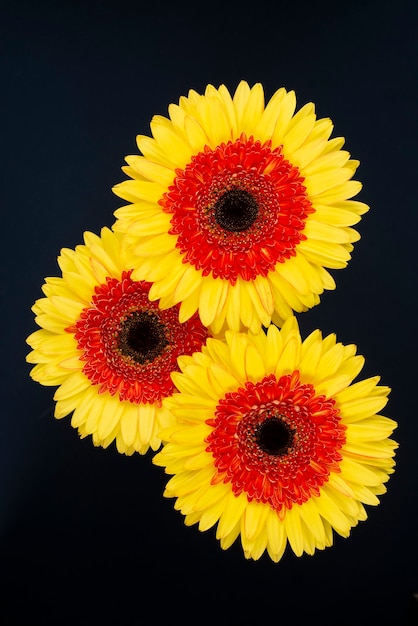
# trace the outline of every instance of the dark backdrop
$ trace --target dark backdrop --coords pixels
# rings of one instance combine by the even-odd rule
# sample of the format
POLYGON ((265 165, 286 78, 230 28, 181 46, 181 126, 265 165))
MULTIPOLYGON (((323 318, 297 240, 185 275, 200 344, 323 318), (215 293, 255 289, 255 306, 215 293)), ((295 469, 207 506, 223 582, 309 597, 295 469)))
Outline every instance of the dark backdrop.
POLYGON ((1 184, 2 397, 0 453, 0 560, 3 576, 0 603, 0 624, 77 624, 174 623, 232 626, 293 623, 327 626, 400 625, 418 623, 412 615, 417 582, 417 462, 418 419, 416 389, 417 233, 417 3, 380 1, 320 2, 278 2, 271 4, 100 2, 1 2, 0 28, 1 124, 1 184), (121 203, 110 188, 125 178, 120 169, 125 155, 136 152, 135 135, 148 133, 152 114, 167 114, 167 105, 192 88, 202 92, 208 82, 234 90, 240 79, 264 84, 267 99, 281 86, 297 91, 298 106, 313 100, 319 117, 332 117, 336 135, 346 136, 346 148, 362 162, 356 177, 365 184, 359 198, 372 206, 359 225, 361 235, 348 268, 335 274, 337 291, 325 293, 320 306, 298 317, 304 335, 317 326, 346 343, 355 343, 367 360, 362 376, 379 374, 392 391, 386 414, 399 421, 397 467, 379 507, 368 507, 369 519, 354 529, 349 539, 336 538, 334 546, 311 557, 286 553, 281 563, 244 561, 239 543, 223 553, 212 533, 185 527, 171 500, 162 499, 165 477, 148 456, 121 457, 114 449, 94 449, 90 439, 80 441, 68 418, 58 421, 53 418, 52 390, 32 382, 28 374, 26 336, 36 329, 30 309, 46 276, 56 275, 59 249, 80 244, 83 231, 113 224, 113 212, 121 203))

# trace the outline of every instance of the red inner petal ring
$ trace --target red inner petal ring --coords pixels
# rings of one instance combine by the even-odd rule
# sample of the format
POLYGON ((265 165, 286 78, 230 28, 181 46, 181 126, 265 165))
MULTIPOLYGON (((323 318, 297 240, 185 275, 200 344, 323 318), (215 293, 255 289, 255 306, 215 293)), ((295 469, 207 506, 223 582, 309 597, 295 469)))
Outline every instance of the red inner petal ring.
POLYGON ((181 354, 190 354, 201 349, 209 333, 196 314, 185 323, 178 322, 179 305, 161 311, 157 302, 151 302, 148 298, 151 283, 131 280, 131 271, 122 273, 121 280, 110 278, 103 284, 96 287, 91 306, 84 309, 75 325, 65 330, 74 333, 81 354, 80 360, 84 362, 83 372, 94 385, 98 385, 98 393, 108 391, 111 395, 118 394, 121 401, 128 400, 134 403, 156 403, 160 406, 162 398, 173 394, 174 385, 171 379, 171 372, 179 370, 177 359, 181 354))
POLYGON ((245 280, 253 280, 258 275, 266 276, 277 264, 295 255, 298 243, 306 238, 303 232, 307 216, 315 211, 307 196, 299 170, 284 158, 281 146, 271 149, 271 141, 261 142, 243 134, 238 140, 220 144, 213 150, 206 146, 203 151, 193 156, 190 163, 182 170, 176 170, 175 180, 159 202, 166 212, 172 214, 169 233, 177 237, 176 246, 183 256, 183 261, 192 264, 205 275, 225 279, 235 284, 239 276, 245 280))
POLYGON ((231 482, 234 495, 245 492, 249 500, 267 503, 281 515, 285 509, 306 501, 313 495, 319 495, 319 488, 327 481, 331 471, 338 472, 341 455, 340 450, 345 441, 345 427, 341 422, 334 400, 321 395, 316 395, 314 385, 300 383, 299 372, 295 372, 276 379, 273 374, 256 383, 247 382, 244 388, 226 394, 219 402, 213 419, 206 421, 213 429, 206 440, 208 444, 206 450, 212 454, 217 471, 211 482, 231 482))

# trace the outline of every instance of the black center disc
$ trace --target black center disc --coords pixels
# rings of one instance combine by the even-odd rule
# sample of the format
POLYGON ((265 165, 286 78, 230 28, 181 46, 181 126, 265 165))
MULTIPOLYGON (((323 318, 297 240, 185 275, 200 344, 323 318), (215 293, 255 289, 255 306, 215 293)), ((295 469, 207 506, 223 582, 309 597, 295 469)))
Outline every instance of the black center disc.
POLYGON ((165 327, 156 315, 145 312, 134 311, 124 320, 121 331, 118 338, 118 347, 121 353, 126 356, 130 356, 134 361, 141 364, 147 361, 152 361, 161 354, 168 342, 165 335, 165 327))
POLYGON ((242 189, 232 189, 225 192, 217 201, 214 206, 215 211, 214 215, 215 219, 219 226, 225 230, 232 232, 237 232, 244 231, 250 228, 257 218, 258 214, 258 203, 252 194, 242 189))
POLYGON ((271 417, 259 424, 256 434, 256 442, 263 452, 270 455, 277 456, 285 454, 293 442, 294 434, 290 427, 278 417, 271 417))

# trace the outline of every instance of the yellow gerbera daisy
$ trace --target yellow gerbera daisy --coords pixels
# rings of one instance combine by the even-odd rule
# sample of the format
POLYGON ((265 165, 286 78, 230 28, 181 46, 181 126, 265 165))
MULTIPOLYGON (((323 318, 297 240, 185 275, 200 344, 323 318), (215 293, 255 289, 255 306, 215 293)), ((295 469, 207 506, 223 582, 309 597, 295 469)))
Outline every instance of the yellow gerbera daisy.
POLYGON ((59 386, 54 395, 56 418, 61 418, 73 412, 71 423, 83 437, 92 435, 94 445, 106 447, 115 439, 118 451, 129 455, 136 451, 144 455, 150 447, 155 450, 161 445, 158 430, 171 423, 171 416, 161 401, 174 392, 174 385, 170 377, 172 371, 178 370, 177 357, 200 349, 207 337, 207 330, 200 321, 197 314, 184 323, 178 321, 178 305, 162 312, 157 303, 148 299, 150 284, 144 281, 134 281, 125 264, 125 253, 121 236, 104 227, 100 237, 90 232, 84 233, 84 244, 73 249, 63 249, 57 260, 63 276, 47 278, 42 288, 45 296, 37 300, 32 309, 36 316, 35 320, 41 328, 26 339, 32 350, 27 356, 27 362, 36 364, 31 371, 32 378, 44 385, 59 386))
POLYGON ((176 498, 175 507, 184 514, 187 526, 199 522, 199 529, 204 531, 217 523, 217 537, 225 550, 240 536, 246 558, 258 559, 266 550, 274 562, 280 561, 288 542, 296 555, 309 554, 333 544, 333 530, 344 537, 350 535, 350 529, 368 516, 363 505, 379 504, 378 496, 386 491, 384 484, 393 471, 396 442, 388 438, 398 424, 392 420, 377 413, 386 405, 389 387, 378 385, 378 376, 352 383, 364 365, 364 358, 356 353, 356 346, 337 343, 334 333, 322 339, 320 331, 315 331, 302 341, 296 319, 291 315, 280 330, 274 325, 257 334, 227 331, 224 339, 209 338, 201 353, 179 358, 181 371, 172 375, 177 391, 163 402, 176 419, 176 423, 163 431, 164 445, 154 457, 154 463, 173 476, 168 480, 164 495, 176 498))
POLYGON ((163 309, 180 302, 180 320, 185 321, 198 310, 203 323, 217 333, 225 329, 258 331, 272 321, 280 326, 294 311, 302 312, 317 304, 324 289, 335 289, 335 283, 327 269, 338 269, 346 266, 358 234, 352 227, 369 206, 350 199, 360 191, 362 185, 352 179, 359 162, 342 149, 344 138, 329 139, 334 125, 329 119, 317 119, 313 103, 306 104, 295 114, 295 92, 280 88, 265 106, 262 84, 249 85, 242 80, 232 97, 223 84, 218 89, 208 84, 203 96, 193 91, 168 108, 169 118, 154 116, 151 122, 152 137, 138 135, 137 143, 142 155, 126 157, 128 166, 122 168, 131 179, 116 185, 112 191, 131 204, 116 210, 114 229, 126 234, 132 247, 128 266, 134 269, 133 277, 151 281, 150 299, 159 299, 163 309))

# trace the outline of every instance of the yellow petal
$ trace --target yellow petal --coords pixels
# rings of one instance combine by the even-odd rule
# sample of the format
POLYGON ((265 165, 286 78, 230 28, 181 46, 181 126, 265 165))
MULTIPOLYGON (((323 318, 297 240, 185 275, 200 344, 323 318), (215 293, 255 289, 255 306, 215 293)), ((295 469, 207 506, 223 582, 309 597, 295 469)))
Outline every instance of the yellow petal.
POLYGON ((211 427, 204 423, 205 424, 198 424, 191 427, 184 427, 180 428, 174 432, 171 436, 171 441, 178 443, 185 444, 196 444, 202 441, 209 435, 211 431, 211 427))
POLYGON ((280 104, 286 94, 286 90, 283 87, 275 92, 268 102, 263 111, 254 131, 254 136, 260 139, 261 142, 264 142, 271 138, 278 118, 280 108, 280 104))
POLYGON ((244 358, 244 365, 246 373, 247 380, 251 381, 256 382, 262 379, 266 374, 263 358, 257 349, 252 343, 248 343, 245 351, 244 358))
POLYGON ((346 455, 340 463, 341 474, 344 479, 352 483, 361 484, 368 486, 376 486, 385 481, 385 473, 373 467, 367 467, 361 463, 349 458, 346 455))
POLYGON ((276 562, 278 562, 282 556, 286 548, 287 542, 287 538, 284 523, 279 518, 276 512, 277 511, 269 510, 266 520, 266 528, 268 543, 267 548, 272 559, 276 562))
POLYGON ((268 326, 266 337, 266 348, 263 355, 264 359, 266 374, 274 373, 278 364, 283 346, 283 339, 279 330, 274 325, 268 326))
POLYGON ((317 221, 340 227, 351 226, 357 223, 361 220, 361 216, 353 211, 348 210, 328 205, 320 205, 315 202, 315 212, 314 216, 317 221))
POLYGON ((137 410, 138 414, 138 431, 139 439, 143 445, 148 445, 152 438, 155 428, 156 417, 156 413, 158 409, 155 404, 149 403, 140 405, 137 410))
POLYGON ((215 280, 204 277, 201 283, 199 306, 199 313, 202 323, 206 326, 210 326, 215 318, 217 310, 222 307, 227 297, 228 289, 228 282, 220 279, 215 280))
POLYGON ((247 503, 242 519, 242 530, 247 540, 251 541, 256 538, 264 524, 269 510, 268 506, 267 506, 254 500, 247 503))
POLYGON ((290 121, 294 113, 296 105, 296 97, 294 91, 289 91, 281 102, 280 111, 272 137, 272 143, 274 147, 282 145, 284 136, 290 121))
POLYGON ((71 424, 74 428, 78 428, 82 426, 86 422, 88 417, 92 411, 92 407, 97 400, 97 391, 95 388, 89 387, 84 393, 80 400, 78 401, 71 419, 71 424))
POLYGON ((300 293, 307 294, 310 290, 310 285, 307 278, 305 266, 301 267, 300 259, 304 257, 299 256, 288 259, 283 263, 278 263, 275 269, 290 285, 300 293))
POLYGON ((340 403, 348 402, 372 395, 378 395, 387 396, 390 391, 390 387, 377 386, 380 380, 380 376, 374 376, 355 383, 348 388, 340 392, 339 393, 336 399, 340 403))
POLYGON ((125 403, 121 402, 117 398, 111 397, 108 402, 104 403, 102 412, 101 413, 97 432, 99 439, 104 440, 111 434, 119 422, 125 407, 125 403))
POLYGON ((168 187, 173 181, 175 174, 171 168, 162 165, 151 161, 142 156, 131 156, 126 158, 126 160, 134 170, 149 180, 157 183, 163 187, 168 187))
POLYGON ((346 228, 341 228, 337 227, 317 221, 313 217, 307 220, 304 231, 305 236, 309 239, 313 239, 327 242, 340 243, 348 243, 351 239, 350 230, 346 228))
MULTIPOLYGON (((173 169, 176 167, 175 158, 175 152, 174 155, 170 153, 166 154, 161 146, 153 138, 143 135, 138 135, 136 138, 137 145, 139 149, 146 158, 151 161, 173 169)), ((116 190, 115 193, 118 195, 116 190)))
POLYGON ((283 521, 289 543, 292 549, 297 556, 301 556, 304 550, 304 544, 305 544, 299 511, 299 507, 292 507, 292 509, 286 511, 283 521))
POLYGON ((199 523, 199 530, 205 531, 212 527, 218 520, 224 509, 225 505, 225 501, 221 498, 211 506, 204 510, 201 516, 199 523))
POLYGON ((74 370, 82 370, 84 363, 80 359, 80 353, 76 350, 73 355, 69 355, 64 359, 59 361, 58 365, 59 367, 69 371, 74 370))
POLYGON ((79 394, 88 388, 91 384, 85 375, 80 371, 76 371, 68 376, 68 377, 55 392, 54 396, 54 400, 64 400, 72 396, 79 394))
POLYGON ((386 405, 388 400, 387 397, 378 396, 374 397, 366 397, 348 402, 339 402, 340 411, 345 423, 349 424, 371 416, 380 412, 381 409, 386 405))
POLYGON ((151 237, 147 240, 141 242, 135 250, 136 254, 147 257, 152 256, 161 256, 171 252, 175 245, 175 238, 167 233, 162 233, 162 234, 151 237))
POLYGON ((197 290, 192 293, 186 297, 184 299, 181 303, 180 307, 179 316, 179 321, 183 323, 184 322, 191 318, 198 309, 198 305, 199 291, 197 290))
POLYGON ((198 152, 202 151, 205 145, 210 143, 207 135, 205 131, 199 122, 195 118, 190 116, 186 116, 184 123, 185 131, 188 142, 193 152, 198 152))
POLYGON ((222 102, 216 97, 209 97, 209 98, 201 100, 199 104, 199 116, 202 121, 202 125, 205 130, 208 139, 207 144, 214 150, 220 143, 227 142, 230 138, 230 127, 222 102))
POLYGON ((250 97, 250 88, 247 82, 242 80, 238 85, 234 94, 233 99, 234 108, 235 110, 237 123, 240 130, 243 129, 242 121, 244 117, 246 108, 250 97))
POLYGON ((120 424, 121 429, 120 431, 124 442, 129 448, 133 443, 137 434, 138 424, 138 416, 137 411, 133 411, 128 409, 123 412, 121 417, 120 424))
MULTIPOLYGON (((184 470, 197 470, 210 465, 213 466, 213 457, 207 452, 204 450, 196 454, 195 454, 185 461, 184 466, 184 470)), ((221 484, 215 486, 222 490, 222 494, 226 493, 230 491, 230 486, 221 484)), ((202 504, 208 502, 204 499, 199 500, 201 501, 195 503, 196 508, 200 506, 198 505, 206 506, 206 504, 202 504)), ((210 487, 204 489, 204 493, 208 493, 208 495, 211 490, 210 487)))
POLYGON ((261 83, 257 83, 251 88, 248 99, 242 111, 240 111, 239 118, 239 123, 242 129, 247 135, 247 137, 254 134, 256 128, 259 122, 264 109, 264 92, 261 83))
POLYGON ((164 119, 159 116, 154 116, 150 125, 152 133, 159 146, 162 150, 164 154, 170 158, 170 155, 175 155, 176 166, 182 168, 188 163, 191 157, 191 148, 186 144, 184 139, 182 138, 171 129, 166 126, 164 119))
POLYGON ((136 202, 139 200, 143 200, 156 203, 162 196, 165 190, 163 186, 155 182, 142 181, 138 180, 127 180, 113 186, 112 190, 116 195, 129 202, 136 202))
POLYGON ((200 287, 202 281, 201 272, 197 271, 192 265, 184 265, 183 272, 175 289, 174 294, 174 298, 176 302, 180 302, 186 299, 200 287))
MULTIPOLYGON (((209 507, 211 507, 221 499, 225 500, 225 499, 230 492, 230 485, 222 483, 215 485, 209 485, 203 488, 200 493, 195 499, 193 504, 193 508, 195 511, 204 510, 209 507)), ((210 462, 211 460, 210 456, 206 453, 201 453, 209 457, 210 462)), ((195 469, 194 467, 189 469, 195 469)))
POLYGON ((261 304, 265 312, 265 317, 271 316, 274 309, 274 300, 272 291, 270 283, 268 279, 260 275, 258 275, 253 282, 256 292, 259 298, 261 304))
POLYGON ((303 169, 304 177, 312 175, 331 169, 335 168, 335 169, 343 167, 347 164, 350 156, 349 152, 345 150, 340 150, 327 153, 317 157, 317 158, 303 169))
POLYGON ((338 269, 346 267, 347 263, 351 257, 350 255, 342 245, 324 241, 312 240, 308 239, 298 244, 298 251, 304 255, 310 262, 333 269, 338 269))
POLYGON ((346 182, 337 185, 316 195, 314 199, 314 203, 325 204, 334 204, 351 198, 359 193, 362 189, 362 185, 359 181, 351 180, 347 180, 346 182))
POLYGON ((310 499, 300 505, 296 505, 297 510, 301 518, 309 530, 318 542, 324 543, 326 539, 324 526, 322 518, 319 514, 317 509, 311 499, 310 499))
POLYGON ((351 424, 347 427, 346 435, 347 441, 355 441, 359 443, 361 441, 377 441, 389 437, 397 426, 397 423, 392 419, 377 416, 372 419, 366 421, 366 420, 351 424))
MULTIPOLYGON (((301 118, 296 124, 289 125, 289 127, 283 139, 283 151, 287 158, 292 162, 292 157, 294 152, 301 147, 311 132, 314 126, 316 117, 314 113, 301 118)), ((296 117, 291 121, 295 120, 296 117)), ((299 113, 303 110, 301 109, 299 113)))
MULTIPOLYGON (((223 365, 219 365, 215 363, 210 363, 207 371, 210 384, 214 387, 215 393, 218 397, 223 397, 228 392, 237 389, 240 383, 238 381, 228 369, 223 365)), ((247 349, 246 357, 247 359, 248 351, 247 349)))
MULTIPOLYGON (((343 536, 348 536, 350 532, 350 523, 347 517, 340 509, 330 496, 322 489, 319 497, 312 497, 312 501, 321 517, 328 521, 331 527, 335 529, 340 534, 343 536)), ((326 526, 324 526, 325 530, 326 526)))
POLYGON ((242 493, 238 496, 236 496, 231 492, 225 496, 225 507, 219 521, 217 532, 220 538, 225 537, 231 533, 238 525, 240 528, 240 521, 248 504, 248 500, 246 494, 242 493))
POLYGON ((240 331, 240 311, 248 320, 248 314, 247 310, 248 304, 241 303, 240 294, 244 291, 241 287, 240 281, 238 280, 234 286, 229 286, 227 293, 227 299, 225 307, 226 309, 225 316, 226 314, 226 319, 229 329, 236 331, 240 331))
POLYGON ((280 358, 277 364, 275 372, 276 379, 285 374, 291 373, 297 369, 300 361, 300 349, 301 347, 300 340, 296 331, 286 340, 286 341, 281 352, 280 358))

